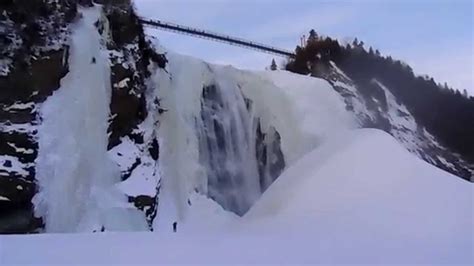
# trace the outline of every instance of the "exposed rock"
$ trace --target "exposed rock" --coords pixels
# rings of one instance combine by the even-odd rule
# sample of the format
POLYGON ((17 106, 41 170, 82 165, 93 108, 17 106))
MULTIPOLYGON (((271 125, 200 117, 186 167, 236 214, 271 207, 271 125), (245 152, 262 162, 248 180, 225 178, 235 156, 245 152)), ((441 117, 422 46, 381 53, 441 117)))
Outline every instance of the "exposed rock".
POLYGON ((0 157, 13 158, 13 160, 6 159, 0 174, 0 196, 8 200, 0 200, 0 233, 21 233, 32 232, 42 224, 38 219, 34 218, 31 200, 35 192, 35 161, 38 151, 38 145, 35 138, 36 132, 35 126, 40 122, 36 110, 36 105, 42 102, 60 86, 60 81, 68 71, 68 51, 67 40, 69 33, 68 25, 76 16, 77 12, 76 1, 70 0, 47 1, 43 0, 13 0, 1 2, 0 7, 0 45, 2 49, 0 57, 0 157))
MULTIPOLYGON (((55 51, 45 52, 41 57, 31 60, 29 64, 20 60, 14 61, 11 72, 8 76, 0 77, 0 102, 6 105, 10 105, 16 102, 30 102, 28 101, 40 102, 44 101, 55 90, 59 88, 60 84, 60 79, 65 76, 68 70, 67 59, 67 48, 55 51)), ((25 119, 20 119, 20 121, 25 119)))
MULTIPOLYGON (((136 171, 147 169, 149 176, 145 178, 153 181, 157 173, 149 169, 153 167, 149 158, 157 162, 159 155, 159 147, 154 133, 145 131, 139 127, 152 112, 158 112, 163 109, 157 103, 153 110, 148 110, 145 94, 148 89, 146 81, 150 77, 149 67, 156 67, 164 68, 167 62, 165 56, 157 53, 151 48, 150 44, 145 38, 143 28, 134 11, 129 0, 112 1, 108 0, 95 1, 104 5, 104 11, 107 18, 110 35, 110 40, 107 41, 107 47, 110 51, 112 96, 110 106, 111 116, 108 129, 109 135, 108 149, 110 151, 123 144, 124 137, 132 141, 131 144, 128 140, 126 145, 132 145, 139 154, 122 154, 122 156, 131 157, 131 165, 121 166, 122 180, 127 180, 136 171)), ((151 225, 156 215, 158 200, 158 188, 155 195, 139 195, 129 196, 129 201, 140 210, 144 211, 151 230, 151 225)), ((107 30, 104 25, 97 25, 99 31, 107 30)), ((157 129, 149 128, 148 130, 154 131, 157 129)), ((123 153, 132 152, 128 150, 123 153)))
POLYGON ((267 133, 263 133, 262 130, 260 120, 256 130, 256 155, 258 164, 258 168, 260 187, 263 193, 281 174, 285 167, 285 163, 284 156, 281 150, 281 139, 280 135, 275 128, 271 127, 267 133))
POLYGON ((30 204, 29 206, 12 209, 8 211, 2 210, 0 207, 0 211, 2 211, 2 215, 0 217, 0 234, 13 234, 32 233, 36 232, 39 228, 43 226, 41 218, 34 217, 33 208, 30 204))
POLYGON ((148 149, 149 153, 154 160, 158 160, 159 158, 159 146, 158 142, 156 138, 154 138, 151 144, 148 149))
MULTIPOLYGON (((36 126, 41 123, 36 107, 60 87, 60 81, 68 72, 68 51, 69 25, 77 16, 77 4, 84 6, 92 6, 93 2, 104 4, 104 16, 96 23, 97 29, 104 38, 104 42, 110 51, 111 73, 110 79, 112 90, 110 107, 111 115, 109 123, 109 149, 119 145, 124 137, 129 137, 147 158, 138 156, 130 167, 122 172, 122 179, 127 179, 136 169, 146 167, 151 168, 150 159, 157 161, 159 156, 159 147, 155 134, 151 137, 137 127, 148 117, 147 103, 144 95, 147 90, 146 80, 150 76, 149 67, 165 67, 167 62, 166 57, 155 52, 145 38, 143 28, 136 15, 129 0, 59 0, 55 1, 41 0, 8 0, 0 2, 0 45, 3 49, 0 53, 0 127, 0 156, 13 156, 18 161, 3 160, 0 176, 0 196, 9 200, 0 201, 0 217, 9 217, 0 221, 0 228, 5 228, 2 232, 31 232, 42 223, 33 218, 31 199, 35 193, 35 162, 38 152, 38 145, 36 141, 36 126), (14 168, 15 162, 22 167, 19 172, 4 170, 14 168), (4 222, 9 221, 9 227, 4 222)), ((157 193, 155 196, 139 195, 132 197, 131 201, 145 211, 150 224, 155 216, 158 199, 157 193)), ((156 114, 165 110, 157 104, 156 114)), ((91 64, 95 61, 92 57, 91 64)))
POLYGON ((0 141, 0 155, 9 155, 14 156, 18 158, 20 162, 25 163, 32 163, 36 159, 37 153, 38 145, 34 139, 34 137, 29 134, 25 133, 11 132, 0 132, 0 139, 3 141, 0 141))
POLYGON ((146 218, 150 229, 152 229, 152 225, 153 221, 156 216, 157 207, 158 203, 158 197, 159 191, 157 191, 156 197, 152 197, 144 195, 140 195, 136 197, 129 197, 129 202, 133 203, 136 208, 145 212, 146 218))
POLYGON ((465 160, 458 155, 451 152, 440 143, 428 132, 424 128, 420 128, 414 117, 406 107, 398 101, 396 97, 376 79, 364 82, 364 81, 355 82, 339 69, 333 62, 320 60, 313 64, 312 75, 327 80, 342 97, 346 105, 346 109, 352 111, 359 119, 361 127, 375 128, 383 130, 390 134, 394 137, 411 152, 427 162, 456 175, 468 180, 470 179, 474 171, 472 166, 465 160))

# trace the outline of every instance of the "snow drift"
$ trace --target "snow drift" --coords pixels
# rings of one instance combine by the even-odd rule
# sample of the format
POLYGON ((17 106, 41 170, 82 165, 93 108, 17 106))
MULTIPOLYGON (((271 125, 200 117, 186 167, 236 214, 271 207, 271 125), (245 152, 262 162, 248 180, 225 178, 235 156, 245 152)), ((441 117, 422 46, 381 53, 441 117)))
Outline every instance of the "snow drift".
POLYGON ((453 263, 472 263, 472 204, 473 189, 462 181, 420 160, 402 148, 392 137, 378 130, 354 130, 332 137, 286 170, 243 218, 232 216, 208 203, 201 197, 193 198, 192 220, 188 220, 177 233, 137 233, 73 235, 55 235, 3 237, 3 263, 221 263, 453 263), (27 251, 30 256, 19 256, 17 250, 27 251), (63 251, 60 255, 53 251, 59 248, 63 251))

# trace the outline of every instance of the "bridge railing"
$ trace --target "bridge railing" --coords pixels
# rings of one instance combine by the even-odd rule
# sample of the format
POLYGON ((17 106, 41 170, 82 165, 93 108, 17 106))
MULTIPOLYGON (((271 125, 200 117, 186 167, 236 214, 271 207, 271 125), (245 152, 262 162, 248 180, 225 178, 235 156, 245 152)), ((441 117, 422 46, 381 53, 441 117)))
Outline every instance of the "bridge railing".
POLYGON ((153 20, 143 17, 139 17, 140 21, 144 24, 152 26, 161 28, 167 30, 199 36, 199 37, 212 39, 229 43, 233 45, 237 45, 262 51, 269 53, 291 57, 294 57, 294 53, 290 51, 283 49, 278 48, 260 43, 233 36, 221 34, 219 33, 186 26, 170 22, 159 20, 153 20))

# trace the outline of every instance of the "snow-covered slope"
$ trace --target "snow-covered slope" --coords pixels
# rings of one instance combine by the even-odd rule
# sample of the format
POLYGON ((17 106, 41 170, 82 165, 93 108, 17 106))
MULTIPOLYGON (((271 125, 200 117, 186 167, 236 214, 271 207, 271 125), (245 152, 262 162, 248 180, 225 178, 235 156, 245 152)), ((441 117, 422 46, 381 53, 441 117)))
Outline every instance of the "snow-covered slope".
POLYGON ((343 98, 347 109, 356 115, 360 127, 378 128, 390 134, 394 137, 407 149, 411 152, 427 162, 467 180, 474 178, 474 166, 465 161, 459 154, 454 153, 439 143, 437 139, 422 126, 418 124, 413 115, 392 93, 384 84, 376 79, 373 79, 367 84, 359 86, 331 61, 328 66, 315 68, 313 75, 327 80, 332 86, 343 98))
POLYGON ((281 175, 243 219, 252 223, 256 230, 263 228, 269 232, 285 231, 288 236, 295 236, 303 233, 314 237, 314 250, 324 259, 350 262, 361 261, 403 263, 410 262, 468 262, 473 257, 473 232, 474 188, 461 180, 418 159, 409 153, 389 135, 377 130, 364 129, 345 133, 328 141, 296 163, 281 175), (338 258, 338 254, 323 254, 329 250, 337 250, 344 258, 338 258))
POLYGON ((19 236, 1 237, 0 261, 7 265, 13 263, 194 263, 280 263, 430 263, 468 264, 473 263, 472 213, 473 209, 473 187, 443 171, 418 159, 403 148, 390 136, 378 130, 349 130, 328 139, 320 146, 289 167, 244 217, 232 216, 200 196, 193 197, 192 219, 179 227, 177 233, 141 233, 19 236), (60 248, 62 253, 54 252, 60 248))

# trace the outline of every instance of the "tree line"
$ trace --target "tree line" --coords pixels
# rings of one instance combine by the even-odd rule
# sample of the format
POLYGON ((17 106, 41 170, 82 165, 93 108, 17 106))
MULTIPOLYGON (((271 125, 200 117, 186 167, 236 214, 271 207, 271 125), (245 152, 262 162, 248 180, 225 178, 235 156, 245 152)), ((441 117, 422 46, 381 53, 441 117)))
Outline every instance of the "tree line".
POLYGON ((372 48, 367 49, 362 41, 355 39, 352 44, 342 45, 336 40, 326 37, 319 37, 315 31, 311 30, 305 47, 298 46, 295 50, 296 56, 286 64, 286 69, 293 72, 303 74, 314 74, 314 65, 323 63, 328 65, 331 60, 352 79, 360 89, 374 78, 382 82, 413 115, 418 124, 423 126, 444 145, 463 156, 469 162, 474 163, 474 97, 468 95, 466 89, 462 92, 449 87, 446 83, 442 84, 436 83, 432 77, 415 75, 411 67, 401 61, 394 59, 390 56, 383 56, 379 51, 372 48))

